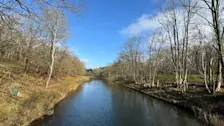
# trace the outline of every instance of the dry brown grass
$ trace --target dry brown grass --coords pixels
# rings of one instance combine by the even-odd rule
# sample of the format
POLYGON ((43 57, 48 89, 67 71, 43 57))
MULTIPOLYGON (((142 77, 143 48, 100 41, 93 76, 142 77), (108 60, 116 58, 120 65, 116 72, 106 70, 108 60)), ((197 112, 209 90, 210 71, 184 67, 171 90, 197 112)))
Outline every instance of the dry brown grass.
POLYGON ((209 114, 208 117, 208 119, 212 125, 217 126, 224 126, 224 119, 222 115, 222 117, 218 115, 213 114, 209 114))
POLYGON ((88 78, 83 76, 71 77, 67 77, 57 80, 52 79, 52 81, 51 81, 48 89, 45 89, 44 82, 43 78, 38 77, 34 77, 30 75, 16 74, 10 79, 6 80, 5 80, 0 83, 0 126, 3 125, 27 125, 33 120, 40 117, 45 114, 46 114, 46 111, 54 107, 54 105, 63 99, 70 91, 75 90, 78 86, 80 84, 84 81, 88 80, 88 78), (12 88, 18 88, 19 92, 18 96, 13 96, 10 90, 12 88))

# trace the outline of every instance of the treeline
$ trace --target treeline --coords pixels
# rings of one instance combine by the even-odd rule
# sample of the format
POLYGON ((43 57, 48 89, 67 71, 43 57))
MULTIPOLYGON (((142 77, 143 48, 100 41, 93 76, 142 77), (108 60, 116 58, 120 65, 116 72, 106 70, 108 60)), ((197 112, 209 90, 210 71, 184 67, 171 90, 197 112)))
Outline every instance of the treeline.
POLYGON ((224 23, 223 16, 224 18, 223 8, 224 2, 221 0, 167 0, 165 6, 161 6, 161 11, 155 16, 148 20, 150 20, 157 23, 157 28, 149 35, 141 35, 133 37, 126 41, 116 61, 111 65, 101 70, 100 75, 105 77, 112 81, 121 80, 131 81, 137 84, 144 84, 145 87, 158 87, 162 83, 169 83, 167 82, 160 82, 166 78, 176 85, 174 86, 182 92, 187 92, 190 81, 194 78, 195 83, 204 83, 205 87, 209 93, 219 92, 224 79, 224 37, 224 23))
MULTIPOLYGON (((65 9, 78 15, 80 8, 81 4, 74 1, 67 0, 63 1, 59 0, 53 1, 42 1, 36 0, 32 1, 8 0, 2 0, 0 3, 1 12, 0 13, 0 61, 4 63, 4 62, 9 60, 22 62, 24 64, 23 73, 37 74, 46 78, 46 89, 51 77, 56 77, 68 75, 74 76, 77 75, 83 75, 85 72, 85 66, 83 62, 66 46, 66 41, 69 37, 69 27, 65 13, 65 9)), ((1 64, 2 69, 7 66, 1 64)))

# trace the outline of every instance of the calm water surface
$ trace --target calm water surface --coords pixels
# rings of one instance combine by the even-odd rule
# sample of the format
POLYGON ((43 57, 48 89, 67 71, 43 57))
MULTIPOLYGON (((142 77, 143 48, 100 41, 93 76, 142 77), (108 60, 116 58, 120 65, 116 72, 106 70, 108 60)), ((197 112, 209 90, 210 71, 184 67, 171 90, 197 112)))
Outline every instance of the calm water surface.
POLYGON ((89 82, 84 83, 78 90, 70 95, 55 107, 55 111, 54 115, 46 117, 42 120, 37 121, 32 125, 55 126, 202 126, 203 124, 196 120, 193 115, 185 111, 174 106, 161 101, 157 100, 145 95, 129 89, 122 87, 118 85, 109 85, 105 82, 100 80, 94 80, 89 82))

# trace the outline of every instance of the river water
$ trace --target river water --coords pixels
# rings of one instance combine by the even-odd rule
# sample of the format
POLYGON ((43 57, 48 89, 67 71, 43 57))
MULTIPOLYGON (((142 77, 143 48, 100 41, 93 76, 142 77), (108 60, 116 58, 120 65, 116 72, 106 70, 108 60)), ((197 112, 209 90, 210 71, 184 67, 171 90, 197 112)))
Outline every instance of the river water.
POLYGON ((55 107, 55 112, 52 116, 44 117, 44 119, 36 121, 30 125, 55 126, 200 126, 204 125, 195 119, 193 114, 191 114, 186 111, 161 101, 155 99, 148 96, 132 90, 123 87, 118 85, 110 85, 103 81, 99 80, 94 80, 82 84, 76 92, 72 93, 61 102, 55 107))

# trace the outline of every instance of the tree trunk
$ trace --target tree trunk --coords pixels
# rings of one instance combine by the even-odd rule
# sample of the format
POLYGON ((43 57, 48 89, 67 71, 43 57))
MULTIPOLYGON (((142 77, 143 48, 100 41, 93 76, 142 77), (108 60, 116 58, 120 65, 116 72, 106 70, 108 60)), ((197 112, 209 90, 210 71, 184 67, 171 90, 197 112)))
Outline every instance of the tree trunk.
MULTIPOLYGON (((214 83, 213 80, 213 72, 212 68, 213 64, 213 60, 211 57, 209 64, 209 85, 213 84, 214 83)), ((207 83, 206 85, 205 85, 207 90, 208 90, 209 93, 211 93, 211 86, 210 89, 207 83)))
POLYGON ((178 71, 176 70, 175 69, 175 74, 176 86, 178 88, 180 88, 179 77, 178 71))
POLYGON ((188 74, 188 70, 186 69, 185 71, 183 83, 184 87, 183 92, 185 93, 187 91, 188 87, 187 78, 188 74))
POLYGON ((219 59, 218 68, 218 72, 217 85, 215 91, 216 92, 220 91, 221 86, 222 82, 222 65, 220 60, 219 59))
POLYGON ((155 85, 155 78, 157 73, 158 63, 158 59, 155 65, 154 64, 154 69, 152 77, 152 87, 156 86, 155 85))
POLYGON ((157 80, 157 84, 156 86, 158 89, 159 85, 159 80, 157 80))
POLYGON ((151 85, 153 88, 155 85, 155 75, 153 75, 151 85))
POLYGON ((49 66, 49 73, 48 78, 46 82, 45 87, 47 89, 52 75, 54 63, 54 59, 55 49, 55 40, 56 36, 53 32, 52 34, 52 38, 51 49, 50 53, 51 57, 51 62, 49 66))
POLYGON ((147 86, 151 87, 153 85, 150 84, 152 80, 152 69, 150 65, 149 78, 149 85, 147 86))
POLYGON ((29 59, 27 57, 25 61, 25 66, 24 73, 26 74, 28 70, 29 59))

